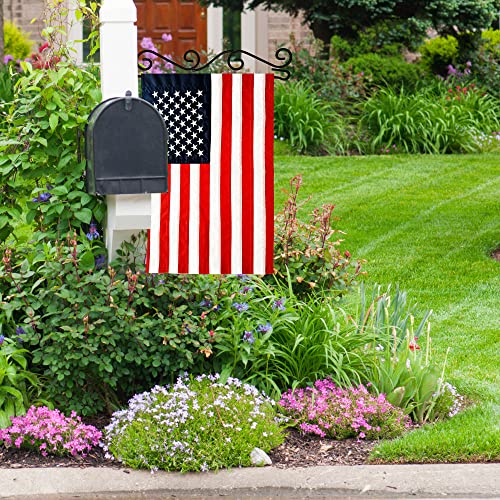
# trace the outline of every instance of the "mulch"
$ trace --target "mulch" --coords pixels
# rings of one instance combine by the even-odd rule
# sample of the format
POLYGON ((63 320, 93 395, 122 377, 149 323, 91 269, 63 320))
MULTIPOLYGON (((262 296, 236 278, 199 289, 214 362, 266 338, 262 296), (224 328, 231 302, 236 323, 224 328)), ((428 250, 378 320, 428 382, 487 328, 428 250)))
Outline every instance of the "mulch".
MULTIPOLYGON (((270 452, 269 454, 274 466, 281 468, 306 467, 324 465, 359 465, 368 463, 368 457, 375 444, 374 442, 351 439, 336 441, 312 435, 303 435, 296 430, 292 429, 288 432, 284 443, 270 452)), ((85 457, 60 457, 50 456, 44 457, 35 450, 0 447, 0 468, 33 468, 56 467, 103 467, 122 468, 119 463, 106 459, 101 448, 96 448, 85 457)), ((101 429, 106 425, 105 419, 97 420, 93 419, 92 424, 101 429)))

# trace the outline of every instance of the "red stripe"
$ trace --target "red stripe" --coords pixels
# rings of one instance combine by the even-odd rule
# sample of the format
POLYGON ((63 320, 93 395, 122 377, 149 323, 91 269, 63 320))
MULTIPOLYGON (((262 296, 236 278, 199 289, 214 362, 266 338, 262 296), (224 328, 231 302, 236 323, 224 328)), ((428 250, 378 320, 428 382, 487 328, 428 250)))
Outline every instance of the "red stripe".
POLYGON ((199 198, 200 204, 199 227, 199 274, 209 274, 209 239, 210 217, 210 164, 200 164, 200 177, 199 198))
MULTIPOLYGON (((169 273, 169 240, 170 218, 170 192, 161 195, 160 221, 159 238, 160 239, 159 246, 159 266, 158 273, 169 273)), ((168 189, 171 190, 171 166, 169 163, 168 168, 168 189)))
MULTIPOLYGON (((232 122, 232 74, 222 74, 222 112, 220 174, 220 199, 221 221, 221 274, 226 274, 231 273, 231 248, 232 232, 231 227, 232 223, 231 204, 231 144, 232 122)), ((218 112, 218 110, 212 110, 212 112, 218 112)))
POLYGON ((265 187, 266 209, 266 273, 273 273, 274 239, 274 75, 266 74, 266 88, 265 92, 266 108, 265 114, 266 118, 265 133, 265 187))
POLYGON ((253 151, 254 133, 254 74, 242 74, 242 121, 244 128, 242 135, 242 272, 245 274, 252 274, 254 265, 254 156, 253 151))
POLYGON ((190 202, 190 164, 180 164, 180 199, 179 222, 179 236, 178 259, 178 274, 188 273, 189 263, 189 224, 190 202))

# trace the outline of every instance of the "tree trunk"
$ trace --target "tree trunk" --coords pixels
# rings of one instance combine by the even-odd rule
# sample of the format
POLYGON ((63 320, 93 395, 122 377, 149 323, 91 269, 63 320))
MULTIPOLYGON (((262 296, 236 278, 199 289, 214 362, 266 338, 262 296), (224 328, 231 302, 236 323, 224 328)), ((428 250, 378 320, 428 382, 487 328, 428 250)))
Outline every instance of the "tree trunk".
POLYGON ((2 65, 4 61, 4 13, 3 0, 0 0, 0 65, 2 65))

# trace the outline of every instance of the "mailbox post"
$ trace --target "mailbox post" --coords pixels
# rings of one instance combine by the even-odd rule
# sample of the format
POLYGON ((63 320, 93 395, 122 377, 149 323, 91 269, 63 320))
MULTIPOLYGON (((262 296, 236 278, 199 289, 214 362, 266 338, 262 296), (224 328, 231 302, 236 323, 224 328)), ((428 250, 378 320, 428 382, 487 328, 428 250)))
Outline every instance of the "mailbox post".
MULTIPOLYGON (((138 97, 137 56, 137 28, 134 24, 137 20, 137 11, 133 0, 103 0, 100 12, 101 25, 100 30, 101 84, 102 95, 103 101, 117 97, 124 97, 127 91, 131 91, 132 97, 138 97)), ((110 260, 116 257, 116 251, 122 242, 129 239, 132 235, 150 227, 151 207, 151 196, 147 194, 124 194, 116 195, 110 194, 106 196, 107 210, 107 218, 105 230, 105 240, 110 260)))

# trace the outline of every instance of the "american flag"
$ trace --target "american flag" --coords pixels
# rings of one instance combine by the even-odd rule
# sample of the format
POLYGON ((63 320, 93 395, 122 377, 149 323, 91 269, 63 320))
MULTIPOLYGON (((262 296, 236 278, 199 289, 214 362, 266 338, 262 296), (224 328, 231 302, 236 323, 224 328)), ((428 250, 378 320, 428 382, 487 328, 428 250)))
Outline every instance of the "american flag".
POLYGON ((274 207, 273 146, 274 76, 270 74, 147 74, 142 76, 142 97, 155 106, 165 119, 169 135, 168 150, 168 193, 151 195, 151 228, 149 234, 146 266, 149 273, 227 274, 264 274, 273 272, 273 229, 274 207))

